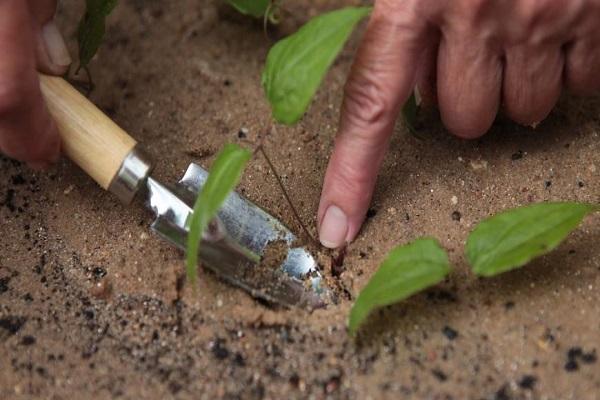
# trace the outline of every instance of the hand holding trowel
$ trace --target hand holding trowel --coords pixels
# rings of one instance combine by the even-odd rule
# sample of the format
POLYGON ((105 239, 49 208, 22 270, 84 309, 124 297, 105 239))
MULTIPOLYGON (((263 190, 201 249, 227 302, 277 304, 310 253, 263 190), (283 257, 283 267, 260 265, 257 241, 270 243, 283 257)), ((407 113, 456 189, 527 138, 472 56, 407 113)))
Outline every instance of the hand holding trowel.
MULTIPOLYGON (((150 175, 152 166, 137 145, 136 141, 121 129, 88 100, 64 80, 56 77, 40 76, 41 88, 50 112, 56 121, 62 139, 64 152, 102 187, 114 194, 125 203, 130 203, 136 196, 157 216, 150 229, 179 248, 185 250, 188 231, 187 223, 196 198, 209 173, 194 163, 190 164, 182 179, 174 185, 161 184, 150 175)), ((315 259, 306 249, 294 246, 295 236, 279 221, 238 194, 233 192, 227 199, 218 215, 217 220, 203 236, 199 258, 203 264, 228 281, 248 291, 254 296, 285 305, 297 305, 311 308, 324 306, 328 292, 324 287, 315 259), (279 268, 269 269, 259 266, 261 257, 269 243, 283 240, 287 245, 287 255, 279 268)))

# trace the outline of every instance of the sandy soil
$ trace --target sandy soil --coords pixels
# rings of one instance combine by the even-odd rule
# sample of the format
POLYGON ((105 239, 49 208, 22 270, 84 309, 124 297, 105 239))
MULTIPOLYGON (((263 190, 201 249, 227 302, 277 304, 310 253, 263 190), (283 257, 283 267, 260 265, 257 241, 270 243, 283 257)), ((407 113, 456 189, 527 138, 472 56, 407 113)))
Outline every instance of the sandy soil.
MULTIPOLYGON (((567 98, 534 132, 499 118, 491 133, 479 141, 463 142, 447 135, 434 112, 422 117, 419 138, 399 126, 384 166, 367 224, 358 240, 350 246, 339 282, 353 298, 392 247, 424 235, 436 236, 449 252, 455 268, 447 282, 377 314, 369 321, 369 329, 357 343, 347 338, 345 322, 352 300, 313 313, 269 307, 201 271, 197 295, 187 289, 178 300, 177 279, 183 270, 183 256, 147 231, 152 218, 141 208, 124 207, 66 159, 47 173, 36 173, 9 159, 0 160, 0 399, 132 398, 244 398, 569 399, 600 399, 600 261, 600 216, 590 217, 558 250, 522 269, 495 279, 476 279, 469 272, 462 251, 467 234, 477 221, 504 208, 546 200, 600 201, 600 101, 567 98)), ((143 144, 157 162, 156 173, 162 180, 176 180, 191 160, 210 167, 215 152, 227 141, 251 145, 270 132, 265 145, 306 223, 314 227, 320 184, 334 135, 345 74, 349 68, 356 38, 335 64, 309 113, 297 127, 271 129, 269 110, 261 91, 258 74, 272 39, 266 38, 260 26, 211 1, 135 1, 120 3, 108 29, 107 40, 92 66, 97 89, 91 99, 143 144)), ((240 186, 241 192, 299 230, 264 160, 253 159, 240 186)), ((270 29, 271 37, 284 36, 317 12, 351 2, 337 1, 293 1, 281 26, 270 29)), ((72 46, 81 2, 65 1, 59 14, 72 46)))

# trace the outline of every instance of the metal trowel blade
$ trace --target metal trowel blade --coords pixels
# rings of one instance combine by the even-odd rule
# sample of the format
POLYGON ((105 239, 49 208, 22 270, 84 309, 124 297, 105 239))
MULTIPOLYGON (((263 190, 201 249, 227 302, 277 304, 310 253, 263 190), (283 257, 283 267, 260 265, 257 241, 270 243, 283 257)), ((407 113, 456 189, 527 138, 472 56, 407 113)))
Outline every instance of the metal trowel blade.
MULTIPOLYGON (((199 258, 203 265, 231 283, 248 291, 255 297, 288 306, 298 306, 310 308, 324 307, 331 299, 331 293, 325 286, 316 261, 306 248, 296 245, 297 237, 278 220, 234 191, 228 197, 215 219, 203 237, 200 247, 199 258), (287 255, 279 268, 265 268, 261 264, 261 259, 270 243, 282 241, 287 244, 287 255)), ((208 172, 193 162, 188 168, 182 179, 177 184, 170 186, 164 185, 150 177, 147 181, 148 195, 146 205, 156 213, 156 218, 151 228, 162 237, 181 249, 186 250, 188 229, 186 222, 192 212, 195 200, 208 176, 208 172)))

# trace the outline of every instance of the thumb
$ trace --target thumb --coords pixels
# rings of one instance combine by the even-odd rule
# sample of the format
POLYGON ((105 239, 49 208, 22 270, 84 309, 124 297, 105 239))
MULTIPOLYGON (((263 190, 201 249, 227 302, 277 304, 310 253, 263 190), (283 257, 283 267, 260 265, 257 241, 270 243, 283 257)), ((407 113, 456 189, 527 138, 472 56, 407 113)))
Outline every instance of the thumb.
POLYGON ((338 132, 325 177, 318 214, 320 242, 329 249, 339 247, 354 239, 360 229, 370 202, 379 168, 386 152, 396 119, 402 106, 412 92, 416 77, 416 68, 419 64, 426 35, 426 26, 416 15, 413 7, 399 4, 411 4, 415 2, 375 2, 375 8, 360 46, 346 84, 338 132))
POLYGON ((54 15, 56 10, 57 0, 28 0, 28 7, 32 17, 33 27, 37 37, 36 50, 37 68, 42 72, 55 75, 61 75, 67 72, 68 68, 72 61, 62 34, 54 20, 54 15))

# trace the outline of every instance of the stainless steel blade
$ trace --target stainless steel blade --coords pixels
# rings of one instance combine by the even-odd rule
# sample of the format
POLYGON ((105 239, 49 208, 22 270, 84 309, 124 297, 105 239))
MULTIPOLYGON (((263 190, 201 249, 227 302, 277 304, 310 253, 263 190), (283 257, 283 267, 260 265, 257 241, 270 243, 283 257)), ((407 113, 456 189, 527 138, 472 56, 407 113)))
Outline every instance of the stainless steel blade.
MULTIPOLYGON (((199 257, 203 264, 228 281, 249 291, 253 296, 288 306, 322 307, 330 300, 331 292, 325 288, 316 260, 305 248, 294 245, 298 238, 279 221, 251 202, 234 192, 227 199, 213 222, 203 237, 199 257), (260 268, 261 257, 271 242, 284 240, 289 246, 286 258, 279 269, 270 269, 260 268)), ((158 234, 179 248, 185 250, 188 232, 187 221, 192 212, 195 200, 208 175, 207 171, 192 163, 188 168, 183 178, 175 185, 170 186, 164 185, 150 176, 147 180, 147 205, 157 216, 151 227, 158 234)))

